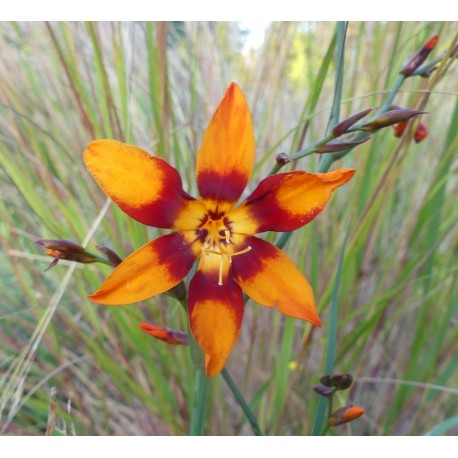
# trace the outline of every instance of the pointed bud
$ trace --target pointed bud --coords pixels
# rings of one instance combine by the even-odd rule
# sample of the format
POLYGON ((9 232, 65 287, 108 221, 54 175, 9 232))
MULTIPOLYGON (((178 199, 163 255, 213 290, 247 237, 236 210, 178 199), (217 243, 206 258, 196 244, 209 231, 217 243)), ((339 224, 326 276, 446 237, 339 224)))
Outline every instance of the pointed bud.
POLYGON ((56 265, 62 259, 73 261, 80 263, 93 263, 98 261, 97 256, 86 251, 84 247, 74 242, 66 240, 38 240, 36 243, 46 248, 46 254, 55 258, 51 263, 46 270, 47 271, 56 265))
POLYGON ((146 322, 142 322, 139 326, 144 332, 159 340, 163 341, 169 344, 176 345, 188 345, 189 341, 188 335, 182 331, 174 330, 166 328, 161 328, 150 323, 146 322))
POLYGON ((278 165, 283 166, 291 162, 292 162, 292 160, 287 154, 283 153, 279 153, 276 157, 276 161, 278 165))
POLYGON ((414 141, 417 143, 419 143, 425 139, 428 135, 428 128, 426 125, 426 124, 420 122, 415 133, 414 137, 414 141))
POLYGON ((314 391, 321 396, 328 398, 331 398, 334 394, 334 390, 333 390, 330 388, 321 385, 317 385, 313 387, 313 389, 314 391))
POLYGON ((344 151, 355 147, 364 143, 372 137, 367 137, 361 140, 353 142, 329 142, 321 146, 316 149, 316 153, 321 154, 332 153, 344 151))
POLYGON ((388 126, 393 125, 425 113, 421 111, 405 109, 400 108, 385 112, 376 118, 369 122, 360 126, 358 130, 367 131, 374 131, 388 126))
POLYGON ((327 387, 333 387, 338 390, 344 390, 350 387, 353 382, 353 375, 346 373, 348 374, 328 374, 324 375, 320 378, 320 382, 327 387))
POLYGON ((345 423, 350 422, 358 418, 364 414, 364 410, 362 407, 350 405, 342 408, 332 413, 332 414, 328 420, 328 424, 334 427, 345 423))
POLYGON ((407 77, 411 76, 414 71, 417 70, 420 66, 426 59, 430 53, 436 45, 439 37, 435 35, 427 41, 417 54, 413 56, 410 60, 405 63, 400 72, 400 73, 407 77))
POLYGON ((122 260, 118 255, 118 254, 111 249, 105 246, 100 246, 100 245, 96 247, 99 251, 106 255, 107 258, 113 267, 117 267, 120 263, 121 264, 122 260))
POLYGON ((375 109, 371 108, 366 110, 365 110, 354 115, 342 121, 335 126, 332 131, 336 138, 346 133, 351 126, 352 126, 361 119, 368 115, 368 114, 375 109))

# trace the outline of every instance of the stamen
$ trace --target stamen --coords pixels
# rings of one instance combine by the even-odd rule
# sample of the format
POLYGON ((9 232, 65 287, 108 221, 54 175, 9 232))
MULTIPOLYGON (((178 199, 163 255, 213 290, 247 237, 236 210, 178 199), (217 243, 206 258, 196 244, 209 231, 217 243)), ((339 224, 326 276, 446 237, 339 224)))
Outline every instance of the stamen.
POLYGON ((249 246, 243 250, 239 251, 240 252, 231 253, 230 256, 231 257, 243 254, 250 251, 252 248, 253 247, 249 246))
POLYGON ((218 285, 223 286, 223 278, 225 263, 227 262, 231 265, 233 256, 237 256, 248 252, 253 248, 250 246, 240 251, 232 253, 228 250, 226 245, 231 244, 231 234, 230 230, 218 231, 215 223, 212 219, 207 222, 208 226, 208 232, 209 238, 207 238, 201 248, 202 252, 207 256, 211 254, 217 255, 221 257, 220 259, 218 277, 218 285), (225 244, 220 242, 225 241, 225 244), (223 231, 225 235, 222 235, 223 231))
POLYGON ((223 275, 224 257, 224 255, 222 255, 221 258, 219 270, 219 276, 218 285, 221 286, 223 285, 222 277, 223 275))

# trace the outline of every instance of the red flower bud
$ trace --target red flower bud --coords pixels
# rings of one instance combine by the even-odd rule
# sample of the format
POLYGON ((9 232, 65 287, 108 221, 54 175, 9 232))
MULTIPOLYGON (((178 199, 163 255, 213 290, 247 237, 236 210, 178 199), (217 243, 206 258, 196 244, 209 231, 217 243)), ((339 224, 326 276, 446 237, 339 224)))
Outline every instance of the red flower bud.
POLYGON ((139 326, 142 330, 156 339, 161 340, 169 344, 176 345, 188 345, 189 341, 188 335, 182 331, 174 330, 166 328, 161 328, 150 323, 146 322, 142 322, 139 326))
POLYGON ((403 121, 399 123, 394 125, 393 124, 394 133, 395 137, 401 137, 404 132, 406 127, 407 127, 407 121, 403 121))
POLYGON ((350 406, 352 405, 341 408, 333 413, 328 420, 328 424, 331 426, 337 426, 354 420, 358 418, 364 414, 364 408, 357 406, 350 406))
MULTIPOLYGON (((428 128, 425 123, 420 122, 416 130, 414 137, 414 142, 418 143, 425 139, 428 135, 428 128)), ((407 121, 403 121, 393 126, 394 130, 394 135, 397 137, 401 137, 404 132, 407 125, 407 121)))
POLYGON ((426 124, 420 122, 415 133, 414 137, 414 141, 417 143, 419 143, 425 139, 428 135, 428 128, 426 125, 426 124))
POLYGON ((402 74, 408 78, 415 70, 417 70, 420 66, 426 59, 430 53, 436 45, 439 37, 435 35, 427 41, 417 54, 414 55, 410 60, 405 63, 400 72, 402 74))

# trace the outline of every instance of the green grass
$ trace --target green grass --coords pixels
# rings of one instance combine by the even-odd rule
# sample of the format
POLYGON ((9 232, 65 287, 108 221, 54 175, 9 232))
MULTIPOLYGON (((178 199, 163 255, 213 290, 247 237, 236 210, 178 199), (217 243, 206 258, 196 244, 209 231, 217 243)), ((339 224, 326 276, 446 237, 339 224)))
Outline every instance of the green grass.
MULTIPOLYGON (((33 243, 39 239, 69 239, 93 247, 107 244, 123 257, 164 231, 142 226, 109 203, 82 164, 84 146, 95 138, 112 138, 136 144, 166 159, 178 169, 189 192, 196 195, 194 165, 203 132, 229 81, 237 81, 245 93, 254 118, 257 162, 249 191, 273 168, 278 152, 293 153, 324 137, 330 124, 367 108, 382 107, 403 63, 433 34, 441 35, 431 60, 453 45, 456 23, 348 23, 343 70, 337 73, 335 51, 342 48, 342 36, 333 23, 272 23, 261 48, 245 56, 241 51, 242 38, 235 23, 0 23, 1 72, 0 77, 0 276, 3 280, 0 301, 0 427, 3 434, 166 434, 188 434, 192 404, 194 371, 188 348, 167 346, 142 333, 137 325, 144 320, 185 331, 187 318, 178 301, 164 295, 127 307, 102 307, 85 298, 98 287, 110 271, 108 266, 61 264, 45 273, 49 260, 33 243)), ((312 283, 324 326, 321 330, 248 301, 241 334, 228 362, 228 371, 253 410, 265 434, 307 435, 320 412, 318 396, 311 390, 325 370, 330 346, 336 372, 350 372, 356 377, 353 387, 333 402, 336 409, 348 400, 365 408, 367 414, 351 424, 331 430, 328 434, 402 435, 457 434, 458 333, 458 229, 458 182, 456 176, 458 141, 457 60, 428 79, 409 77, 395 97, 394 104, 429 112, 421 119, 429 125, 429 136, 420 144, 395 138, 388 127, 332 165, 358 169, 354 179, 336 192, 324 212, 313 222, 295 233, 284 248, 312 283)), ((207 434, 253 434, 252 429, 220 375, 212 383, 207 414, 207 434)), ((294 167, 314 171, 324 164, 314 155, 299 160, 294 167)))

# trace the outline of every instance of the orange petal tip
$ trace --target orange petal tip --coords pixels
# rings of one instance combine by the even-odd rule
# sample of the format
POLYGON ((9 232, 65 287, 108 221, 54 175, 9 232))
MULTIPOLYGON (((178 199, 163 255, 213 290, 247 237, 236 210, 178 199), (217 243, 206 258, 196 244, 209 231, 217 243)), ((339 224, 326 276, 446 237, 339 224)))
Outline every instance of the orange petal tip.
POLYGON ((432 37, 425 43, 425 44, 423 48, 429 51, 431 51, 436 45, 440 36, 436 35, 432 37))

